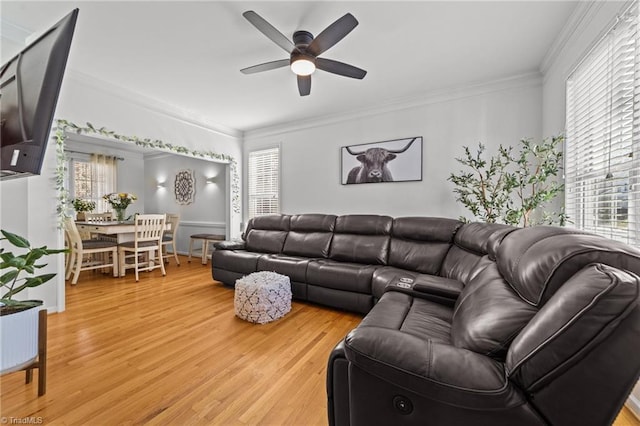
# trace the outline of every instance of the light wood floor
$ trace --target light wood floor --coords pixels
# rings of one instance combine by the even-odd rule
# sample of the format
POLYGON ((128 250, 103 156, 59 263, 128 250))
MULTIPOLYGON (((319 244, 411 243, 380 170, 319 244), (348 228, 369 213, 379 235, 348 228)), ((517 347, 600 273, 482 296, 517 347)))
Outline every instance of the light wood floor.
MULTIPOLYGON (((67 311, 49 316, 49 368, 47 394, 37 398, 37 383, 25 385, 23 371, 0 377, 0 416, 8 418, 30 418, 45 425, 98 425, 143 424, 171 425, 196 424, 229 425, 326 425, 325 369, 328 355, 335 344, 360 322, 361 316, 294 301, 292 311, 284 319, 265 325, 254 325, 238 319, 233 315, 233 291, 212 280, 209 266, 202 266, 198 260, 190 264, 182 256, 180 268, 171 263, 164 278, 158 270, 142 274, 139 283, 135 283, 132 272, 120 280, 91 271, 82 272, 77 286, 67 285, 67 311)), ((640 425, 633 415, 623 410, 615 426, 640 425)))

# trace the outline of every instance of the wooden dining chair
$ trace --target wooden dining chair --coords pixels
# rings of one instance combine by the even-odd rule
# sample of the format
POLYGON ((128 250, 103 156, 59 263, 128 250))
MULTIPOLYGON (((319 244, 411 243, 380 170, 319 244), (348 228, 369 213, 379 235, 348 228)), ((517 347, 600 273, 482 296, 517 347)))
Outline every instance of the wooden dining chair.
MULTIPOLYGON (((113 213, 111 212, 104 212, 100 213, 85 213, 85 222, 109 222, 114 220, 113 213)), ((117 242, 117 237, 101 234, 90 234, 87 238, 107 240, 110 241, 117 242)))
POLYGON ((163 276, 166 275, 162 253, 162 236, 165 229, 166 219, 166 214, 140 214, 136 216, 134 223, 135 228, 133 241, 120 243, 118 247, 120 264, 119 269, 121 277, 125 275, 125 270, 129 268, 134 268, 136 281, 139 281, 139 271, 150 271, 160 267, 163 276), (140 254, 147 254, 145 261, 140 261, 140 254), (132 259, 132 263, 128 264, 126 259, 132 259))
POLYGON ((169 231, 164 231, 162 239, 163 256, 163 260, 168 263, 168 258, 172 256, 168 252, 168 245, 172 245, 172 254, 175 260, 177 265, 180 266, 180 262, 177 253, 177 246, 176 242, 177 236, 177 230, 179 225, 180 215, 176 214, 166 214, 166 221, 170 224, 171 228, 169 231))
POLYGON ((68 238, 70 251, 69 258, 69 266, 66 271, 66 275, 65 279, 69 279, 73 273, 72 285, 76 285, 81 271, 107 268, 112 267, 114 277, 118 277, 118 244, 112 241, 94 239, 90 240, 82 240, 82 239, 73 219, 68 217, 64 222, 64 227, 68 238))

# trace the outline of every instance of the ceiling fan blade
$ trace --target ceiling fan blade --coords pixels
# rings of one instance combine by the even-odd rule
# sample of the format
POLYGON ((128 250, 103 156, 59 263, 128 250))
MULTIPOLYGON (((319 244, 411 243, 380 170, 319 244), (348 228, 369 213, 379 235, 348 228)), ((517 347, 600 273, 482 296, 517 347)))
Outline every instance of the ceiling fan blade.
POLYGON ((291 53, 295 48, 294 44, 268 22, 254 11, 250 10, 243 13, 243 15, 250 23, 271 40, 285 50, 287 53, 291 53))
POLYGON ((278 60, 260 64, 242 69, 240 71, 245 74, 251 74, 266 71, 283 67, 289 66, 291 60, 287 59, 282 60, 278 60))
POLYGON ((311 76, 309 75, 307 76, 297 76, 298 87, 300 95, 301 96, 306 96, 310 94, 311 86, 311 76))
POLYGON ((323 58, 316 58, 316 67, 321 70, 339 75, 358 79, 362 79, 366 76, 367 71, 348 64, 337 61, 332 60, 323 58))
POLYGON ((313 55, 317 56, 328 50, 342 39, 358 25, 358 22, 354 16, 348 13, 333 23, 318 35, 309 45, 306 50, 313 55))

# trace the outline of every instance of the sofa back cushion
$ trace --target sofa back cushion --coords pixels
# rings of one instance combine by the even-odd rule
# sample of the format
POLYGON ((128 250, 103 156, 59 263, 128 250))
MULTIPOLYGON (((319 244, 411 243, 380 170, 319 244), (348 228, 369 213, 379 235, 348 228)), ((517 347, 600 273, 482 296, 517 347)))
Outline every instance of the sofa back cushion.
POLYGON ((244 236, 246 243, 246 247, 248 251, 264 253, 281 253, 290 227, 290 215, 268 215, 253 218, 249 221, 244 236))
MULTIPOLYGON (((622 331, 618 326, 632 311, 640 309, 639 302, 639 277, 633 274, 601 264, 590 264, 579 271, 563 285, 519 334, 512 344, 506 359, 506 365, 510 378, 529 392, 534 392, 566 372, 583 359, 595 346, 603 344, 604 340, 613 333, 632 333, 631 328, 622 331)), ((616 357, 621 355, 625 358, 638 355, 610 353, 606 354, 610 370, 615 370, 616 357)), ((628 337, 629 346, 633 344, 632 338, 628 337)), ((614 350, 608 344, 606 350, 614 350)), ((635 331, 637 337, 638 329, 637 325, 635 331)))
POLYGON ((537 226, 518 230, 506 236, 498 248, 497 263, 501 274, 517 293, 530 304, 541 307, 571 277, 585 266, 595 262, 604 264, 640 275, 640 250, 619 242, 595 235, 572 229, 547 226, 537 226))
POLYGON ((365 215, 347 215, 337 217, 333 236, 330 248, 330 258, 338 261, 369 264, 379 264, 383 265, 387 263, 389 248, 389 242, 393 219, 387 216, 365 215))
POLYGON ((466 285, 486 266, 495 258, 495 253, 500 243, 505 236, 517 228, 507 225, 475 222, 465 224, 460 227, 456 233, 454 239, 454 244, 447 254, 442 264, 440 275, 442 276, 460 281, 466 285))
POLYGON ((337 216, 333 215, 315 214, 302 214, 292 216, 290 222, 290 230, 284 245, 283 252, 289 255, 316 258, 324 258, 328 257, 331 242, 337 216))
POLYGON ((499 360, 503 360, 512 341, 520 330, 531 320, 538 310, 524 301, 516 294, 501 276, 495 263, 491 262, 470 281, 463 289, 455 304, 451 332, 453 345, 492 357, 499 360))
POLYGON ((463 223, 455 219, 419 217, 394 218, 391 236, 388 265, 425 274, 437 275, 444 259, 451 246, 455 233, 463 223))

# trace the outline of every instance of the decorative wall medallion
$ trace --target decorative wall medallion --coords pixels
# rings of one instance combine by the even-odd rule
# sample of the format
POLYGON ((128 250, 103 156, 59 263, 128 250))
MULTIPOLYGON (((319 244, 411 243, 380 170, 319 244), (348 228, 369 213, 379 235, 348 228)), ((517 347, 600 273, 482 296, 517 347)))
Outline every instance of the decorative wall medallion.
POLYGON ((176 173, 174 188, 176 202, 183 205, 190 204, 195 201, 195 174, 193 170, 181 170, 176 173))

